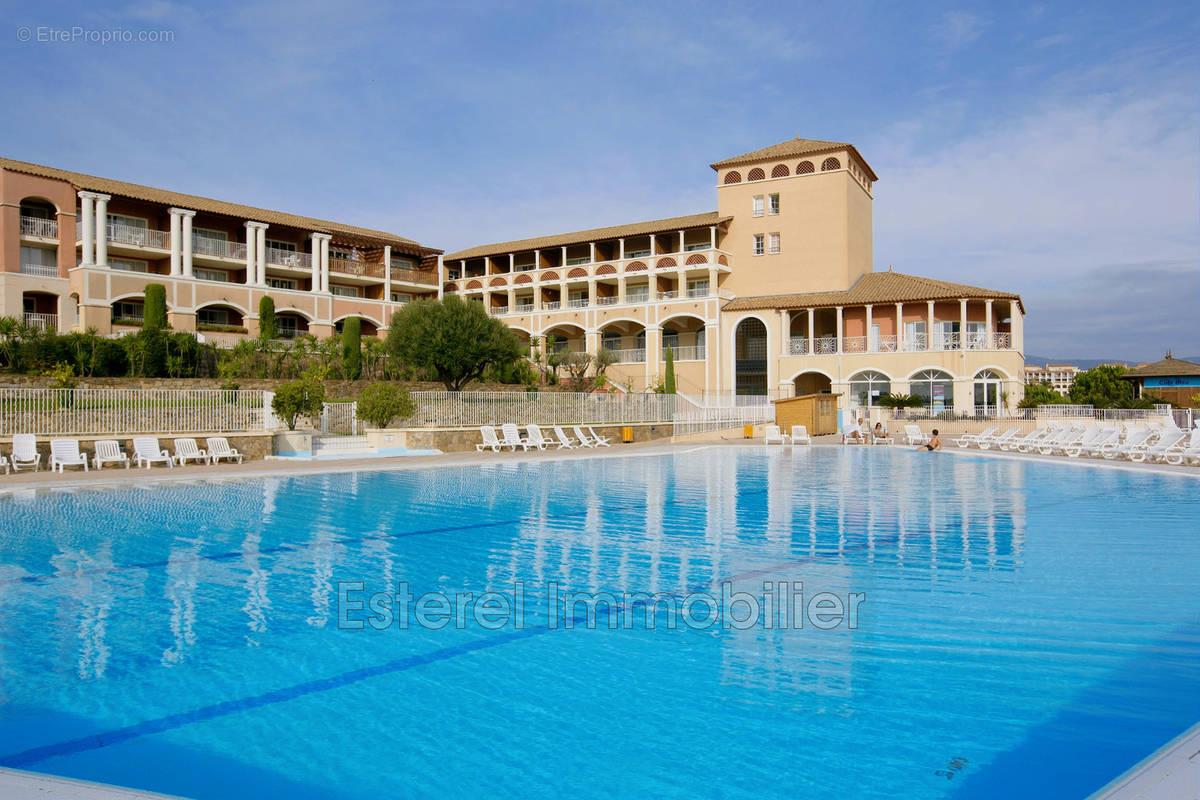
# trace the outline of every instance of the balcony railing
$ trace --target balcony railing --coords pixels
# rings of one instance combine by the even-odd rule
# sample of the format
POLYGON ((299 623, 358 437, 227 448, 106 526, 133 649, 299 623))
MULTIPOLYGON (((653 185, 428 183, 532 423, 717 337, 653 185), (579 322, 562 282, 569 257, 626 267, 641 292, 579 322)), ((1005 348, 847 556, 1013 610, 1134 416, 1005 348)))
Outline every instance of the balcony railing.
POLYGON ((635 349, 612 349, 616 363, 645 363, 646 357, 646 350, 643 348, 635 349))
POLYGON ((615 296, 601 297, 596 298, 596 305, 601 306, 614 305, 618 303, 619 297, 615 296))
MULTIPOLYGON (((704 360, 705 356, 705 345, 698 345, 692 346, 671 347, 673 359, 677 361, 704 360)), ((665 360, 667 348, 664 346, 661 351, 660 359, 665 360)))
POLYGON ((329 258, 329 271, 363 277, 384 278, 384 265, 337 258, 329 258))
POLYGON ((505 305, 500 306, 494 306, 490 307, 489 311, 491 315, 502 315, 507 314, 509 310, 509 306, 505 305))
POLYGON ((437 274, 435 271, 425 270, 419 270, 392 266, 390 270, 391 279, 395 281, 401 281, 418 284, 436 286, 438 281, 437 274))
POLYGON ((58 225, 56 220, 45 219, 32 217, 22 216, 20 219, 20 234, 48 238, 58 238, 58 225))
POLYGON ((903 341, 898 349, 907 352, 926 351, 927 347, 927 337, 925 333, 919 334, 905 334, 903 341))
MULTIPOLYGON (((895 335, 873 337, 855 336, 842 337, 841 352, 846 354, 863 353, 918 352, 927 350, 927 336, 923 334, 908 334, 901 343, 895 335)), ((1010 333, 992 333, 990 339, 986 333, 971 333, 964 336, 956 333, 939 334, 934 337, 934 350, 958 350, 962 344, 966 349, 977 350, 995 349, 1000 350, 1012 349, 1012 338, 1010 333)), ((825 336, 812 339, 812 354, 821 355, 835 354, 837 350, 837 337, 825 336)), ((809 339, 802 335, 789 337, 787 355, 810 355, 809 339)))
MULTIPOLYGON (((270 264, 287 267, 307 269, 311 270, 312 264, 310 253, 267 247, 265 255, 265 261, 270 264)), ((330 259, 330 269, 333 270, 333 263, 334 259, 330 259)))
POLYGON ((709 287, 705 286, 704 287, 688 288, 686 294, 687 298, 691 299, 698 298, 704 298, 710 295, 709 287))
POLYGON ((28 312, 24 312, 24 321, 27 325, 44 330, 57 330, 57 314, 47 314, 28 312))
POLYGON ((551 311, 558 310, 561 305, 559 301, 543 301, 541 305, 542 309, 546 311, 551 311))
POLYGON ((111 223, 107 226, 107 238, 110 243, 124 244, 166 250, 170 250, 170 232, 111 223))
POLYGON ((588 298, 579 298, 577 299, 570 299, 567 303, 567 308, 586 308, 589 304, 588 298))
POLYGON ((193 255, 209 256, 242 260, 246 259, 246 245, 242 243, 197 236, 193 235, 193 255))
POLYGON ((532 312, 534 308, 534 304, 531 302, 522 303, 518 302, 515 306, 516 313, 528 313, 532 312))
POLYGON ((19 271, 23 274, 41 277, 58 277, 58 270, 57 266, 51 265, 27 263, 22 263, 19 271))
POLYGON ((657 299, 661 301, 678 299, 680 295, 679 291, 673 290, 668 291, 657 292, 657 299))
POLYGON ((867 338, 864 336, 857 336, 853 337, 842 337, 842 351, 846 353, 858 353, 867 352, 867 338))

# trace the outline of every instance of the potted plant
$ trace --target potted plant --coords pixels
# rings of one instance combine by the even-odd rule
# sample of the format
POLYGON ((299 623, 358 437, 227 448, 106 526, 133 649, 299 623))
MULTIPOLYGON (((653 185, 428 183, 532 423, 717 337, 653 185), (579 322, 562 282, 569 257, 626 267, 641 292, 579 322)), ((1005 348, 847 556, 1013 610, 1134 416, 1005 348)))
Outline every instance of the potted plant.
POLYGON ((894 409, 896 419, 903 418, 905 408, 921 408, 926 405, 925 400, 918 396, 906 394, 897 394, 888 393, 881 395, 874 404, 884 408, 894 409))

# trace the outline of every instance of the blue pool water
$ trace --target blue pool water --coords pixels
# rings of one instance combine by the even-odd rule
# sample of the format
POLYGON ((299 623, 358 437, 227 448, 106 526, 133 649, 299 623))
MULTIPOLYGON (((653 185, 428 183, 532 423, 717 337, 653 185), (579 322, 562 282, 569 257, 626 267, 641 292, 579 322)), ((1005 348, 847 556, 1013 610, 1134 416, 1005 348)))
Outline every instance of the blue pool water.
POLYGON ((1200 718, 1200 483, 1188 477, 880 448, 774 450, 711 448, 669 455, 361 473, 19 494, 0 498, 0 765, 196 797, 667 796, 892 798, 1075 797, 1095 790, 1200 718), (587 628, 585 605, 549 617, 548 583, 562 592, 664 592, 680 598, 729 589, 763 596, 763 582, 804 582, 805 603, 825 591, 846 602, 861 594, 855 626, 805 627, 701 627, 705 604, 672 630, 665 600, 647 629, 645 603, 623 605, 630 629, 587 628), (339 605, 339 583, 350 600, 397 589, 404 581, 413 595, 497 592, 512 603, 523 588, 521 617, 483 626, 468 612, 464 627, 345 627, 371 613, 339 605))

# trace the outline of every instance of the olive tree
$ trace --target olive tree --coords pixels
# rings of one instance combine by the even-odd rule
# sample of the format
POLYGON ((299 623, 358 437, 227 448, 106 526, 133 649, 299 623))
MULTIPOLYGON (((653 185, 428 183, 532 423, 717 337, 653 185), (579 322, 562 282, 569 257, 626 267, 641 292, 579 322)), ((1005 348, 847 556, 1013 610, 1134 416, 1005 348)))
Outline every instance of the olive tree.
POLYGON ((481 304, 451 295, 442 300, 423 299, 407 304, 392 317, 387 340, 388 353, 400 363, 431 373, 450 391, 460 391, 471 382, 479 379, 488 367, 509 365, 521 356, 522 346, 517 336, 500 321, 487 315, 481 304))

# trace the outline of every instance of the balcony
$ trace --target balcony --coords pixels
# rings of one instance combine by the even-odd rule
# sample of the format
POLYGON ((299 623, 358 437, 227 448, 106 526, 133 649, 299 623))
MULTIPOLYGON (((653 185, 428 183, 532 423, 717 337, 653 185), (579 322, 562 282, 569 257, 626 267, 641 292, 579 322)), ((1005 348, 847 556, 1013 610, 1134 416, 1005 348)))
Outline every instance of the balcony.
POLYGON ((522 303, 518 302, 515 306, 516 313, 531 313, 534 308, 534 304, 531 302, 522 303))
POLYGON ((46 314, 29 312, 25 312, 23 318, 26 325, 40 330, 53 331, 57 330, 57 314, 46 314))
POLYGON ((384 264, 377 264, 360 261, 335 258, 329 258, 329 271, 347 275, 384 279, 384 264))
POLYGON ((642 348, 634 349, 612 349, 611 351, 614 355, 615 363, 645 363, 646 359, 646 350, 642 348))
POLYGON ((419 270, 392 266, 390 269, 390 275, 392 280, 431 286, 436 286, 438 282, 437 272, 428 270, 419 270))
MULTIPOLYGON (((311 270, 312 264, 311 255, 304 252, 268 247, 265 253, 265 261, 270 264, 291 268, 311 270)), ((333 270, 333 262, 337 259, 330 259, 330 269, 333 270)))
MULTIPOLYGON (((992 333, 990 337, 985 333, 969 333, 964 336, 957 333, 944 333, 933 336, 931 348, 926 334, 910 334, 901 341, 894 335, 874 337, 842 337, 841 352, 845 354, 909 352, 972 350, 1007 350, 1012 348, 1012 338, 1010 332, 992 333)), ((837 336, 813 337, 810 353, 810 340, 805 336, 790 336, 786 355, 831 355, 838 353, 837 336)))
POLYGON ((567 303, 567 308, 571 309, 586 308, 589 304, 589 300, 586 298, 579 298, 577 299, 570 299, 567 303))
POLYGON ((58 236, 58 225, 56 220, 52 220, 25 216, 20 217, 20 234, 22 235, 56 239, 58 236))
POLYGON ((170 250, 170 232, 110 223, 107 227, 107 239, 110 244, 123 244, 165 250, 170 250))
POLYGON ((561 305, 559 301, 544 301, 541 305, 542 310, 549 311, 554 311, 559 309, 561 305))
POLYGON ((237 242, 233 242, 206 237, 193 236, 193 255, 232 259, 244 261, 246 257, 246 244, 237 242))
MULTIPOLYGON (((705 360, 705 345, 689 346, 678 347, 671 345, 673 359, 676 361, 682 361, 705 360)), ((660 355, 660 360, 665 360, 667 347, 663 346, 660 355)))
POLYGON ((614 305, 618 303, 619 297, 615 296, 603 297, 597 297, 595 305, 600 306, 614 305))
POLYGON ((21 274, 42 277, 58 277, 58 267, 54 265, 23 263, 19 266, 21 274))

